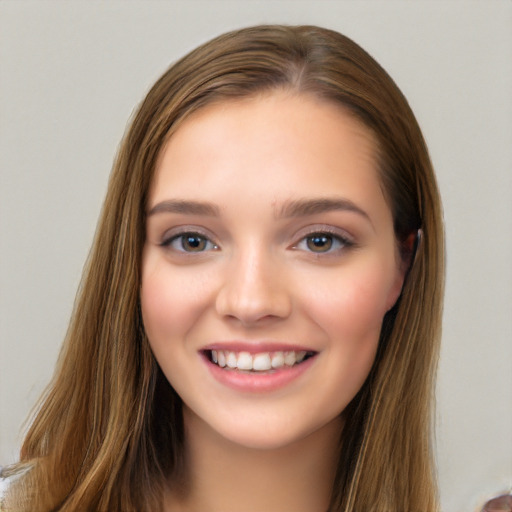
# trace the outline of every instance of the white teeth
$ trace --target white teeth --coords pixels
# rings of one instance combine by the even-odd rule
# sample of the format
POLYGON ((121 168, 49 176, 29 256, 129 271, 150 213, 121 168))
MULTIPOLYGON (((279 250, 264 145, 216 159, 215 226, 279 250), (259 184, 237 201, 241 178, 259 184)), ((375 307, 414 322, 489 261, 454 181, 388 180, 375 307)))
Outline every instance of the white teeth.
POLYGON ((278 369, 284 366, 292 366, 303 361, 306 357, 307 351, 287 351, 265 352, 254 354, 245 351, 239 352, 223 350, 211 350, 211 361, 219 366, 223 368, 227 366, 231 369, 235 369, 247 371, 267 371, 273 369, 278 369))
POLYGON ((228 367, 232 368, 236 368, 237 366, 237 358, 235 353, 233 352, 227 352, 226 357, 226 363, 228 367))
POLYGON ((238 356, 237 362, 237 366, 239 370, 252 370, 253 368, 253 359, 250 353, 246 352, 241 352, 238 356))
POLYGON ((306 356, 307 352, 305 351, 300 351, 296 352, 296 362, 298 363, 303 361, 306 356))
POLYGON ((279 368, 283 366, 284 364, 284 356, 283 352, 275 352, 272 357, 271 364, 273 368, 279 368))
POLYGON ((284 363, 288 366, 293 366, 294 363, 295 365, 296 359, 294 350, 289 352, 285 352, 284 355, 284 363))
POLYGON ((263 371, 270 370, 272 366, 270 356, 267 352, 262 354, 258 354, 254 356, 253 363, 253 369, 257 371, 263 371))

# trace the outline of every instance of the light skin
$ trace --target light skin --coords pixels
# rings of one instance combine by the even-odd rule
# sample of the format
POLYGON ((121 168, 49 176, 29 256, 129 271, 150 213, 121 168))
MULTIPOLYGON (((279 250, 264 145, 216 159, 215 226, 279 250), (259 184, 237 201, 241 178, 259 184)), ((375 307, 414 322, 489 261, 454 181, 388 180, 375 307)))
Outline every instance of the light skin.
POLYGON ((383 317, 400 295, 405 269, 397 249, 391 212, 380 183, 375 160, 376 144, 371 132, 337 105, 282 90, 263 95, 209 106, 191 115, 174 133, 160 155, 149 196, 146 243, 143 251, 141 301, 144 323, 153 353, 167 378, 183 400, 189 485, 185 494, 168 493, 167 509, 191 511, 321 511, 327 508, 338 455, 343 410, 362 386, 374 361, 383 317), (273 354, 288 350, 306 350, 310 358, 289 368, 247 373, 220 367, 211 361, 211 349, 273 354), (289 376, 282 381, 273 380, 272 374, 289 376), (235 372, 242 377, 233 384, 235 372))

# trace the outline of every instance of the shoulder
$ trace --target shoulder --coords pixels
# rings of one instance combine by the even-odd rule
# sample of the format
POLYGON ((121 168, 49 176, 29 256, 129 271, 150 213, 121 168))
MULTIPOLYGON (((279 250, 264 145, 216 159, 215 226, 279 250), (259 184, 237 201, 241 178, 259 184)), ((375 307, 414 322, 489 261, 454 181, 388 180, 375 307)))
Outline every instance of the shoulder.
POLYGON ((9 484, 9 477, 4 476, 3 468, 0 465, 0 511, 2 511, 6 510, 5 507, 5 499, 7 491, 9 484))
POLYGON ((26 473, 28 468, 24 467, 20 469, 14 469, 11 467, 4 467, 0 466, 0 512, 7 512, 12 509, 8 504, 8 493, 11 488, 16 481, 26 473))
POLYGON ((505 494, 494 498, 486 502, 481 512, 491 512, 493 511, 512 512, 512 494, 505 494))

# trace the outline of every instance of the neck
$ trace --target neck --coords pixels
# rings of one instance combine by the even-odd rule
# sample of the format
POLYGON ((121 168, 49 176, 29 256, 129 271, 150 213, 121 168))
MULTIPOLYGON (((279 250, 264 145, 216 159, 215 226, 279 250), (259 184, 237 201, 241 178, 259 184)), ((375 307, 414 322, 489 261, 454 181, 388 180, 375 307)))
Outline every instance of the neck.
POLYGON ((184 415, 186 430, 186 486, 179 490, 171 491, 166 498, 165 510, 185 512, 204 510, 211 512, 262 512, 281 512, 286 509, 298 512, 325 512, 328 508, 339 455, 339 442, 342 420, 337 418, 317 431, 304 438, 284 447, 266 450, 250 448, 233 443, 211 429, 189 410, 185 408, 184 415))

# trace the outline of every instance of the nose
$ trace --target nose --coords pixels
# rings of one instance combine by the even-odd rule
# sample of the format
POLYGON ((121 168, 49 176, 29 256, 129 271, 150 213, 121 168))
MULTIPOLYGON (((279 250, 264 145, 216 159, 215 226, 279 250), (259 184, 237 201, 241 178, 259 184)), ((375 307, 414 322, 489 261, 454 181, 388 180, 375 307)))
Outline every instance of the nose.
POLYGON ((292 309, 292 300, 289 287, 287 286, 285 269, 263 250, 257 247, 233 257, 225 269, 221 285, 216 298, 216 312, 224 318, 235 320, 244 326, 260 325, 261 323, 288 317, 292 309))

